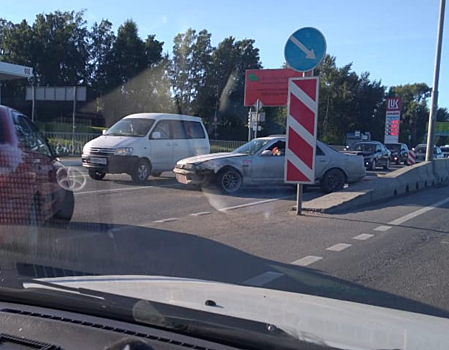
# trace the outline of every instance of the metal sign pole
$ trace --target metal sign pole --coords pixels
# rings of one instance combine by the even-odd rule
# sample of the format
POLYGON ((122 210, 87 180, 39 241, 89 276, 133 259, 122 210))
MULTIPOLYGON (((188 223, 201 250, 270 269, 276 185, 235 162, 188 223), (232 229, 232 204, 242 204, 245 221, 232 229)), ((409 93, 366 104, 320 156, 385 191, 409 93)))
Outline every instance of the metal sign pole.
POLYGON ((33 81, 32 90, 32 120, 34 123, 35 119, 35 88, 34 83, 33 81))
POLYGON ((248 142, 251 141, 251 136, 252 120, 252 116, 251 107, 249 108, 248 117, 248 142))
POLYGON ((75 152, 75 131, 76 125, 75 125, 76 107, 76 86, 74 86, 73 101, 73 105, 72 124, 72 154, 76 153, 75 152))
POLYGON ((259 112, 260 100, 258 99, 256 103, 256 114, 255 131, 255 138, 257 138, 258 128, 259 112))

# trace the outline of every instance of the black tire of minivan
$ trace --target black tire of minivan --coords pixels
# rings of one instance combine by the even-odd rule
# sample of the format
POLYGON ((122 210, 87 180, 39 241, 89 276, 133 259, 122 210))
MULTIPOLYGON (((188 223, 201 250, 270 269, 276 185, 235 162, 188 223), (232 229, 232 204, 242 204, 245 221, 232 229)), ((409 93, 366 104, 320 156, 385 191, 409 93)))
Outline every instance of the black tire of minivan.
POLYGON ((139 184, 143 184, 147 182, 147 180, 151 173, 151 166, 149 162, 145 159, 140 159, 137 163, 134 170, 131 174, 132 179, 134 183, 139 184))
POLYGON ((88 173, 91 178, 95 180, 101 180, 105 177, 106 173, 96 170, 89 170, 88 173))

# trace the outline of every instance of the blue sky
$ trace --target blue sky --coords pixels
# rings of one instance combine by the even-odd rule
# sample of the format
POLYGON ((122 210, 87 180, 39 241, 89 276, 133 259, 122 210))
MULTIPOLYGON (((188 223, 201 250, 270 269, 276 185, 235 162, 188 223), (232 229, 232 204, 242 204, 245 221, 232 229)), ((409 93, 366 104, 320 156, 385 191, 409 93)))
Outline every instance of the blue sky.
MULTIPOLYGON (((387 86, 418 82, 425 82, 432 85, 436 40, 439 0, 346 0, 342 1, 328 0, 285 0, 269 1, 237 0, 217 1, 206 0, 172 1, 132 0, 124 1, 82 0, 63 2, 59 0, 14 2, 7 0, 0 0, 1 17, 15 22, 25 18, 32 23, 36 14, 44 12, 87 9, 86 18, 90 24, 107 17, 117 27, 127 19, 132 19, 137 22, 141 36, 155 33, 157 39, 165 42, 164 51, 171 51, 173 36, 191 27, 198 30, 205 29, 211 32, 214 46, 226 36, 233 36, 238 39, 249 38, 255 39, 264 68, 279 68, 284 61, 283 48, 290 34, 301 27, 310 26, 318 28, 326 36, 328 53, 336 56, 339 67, 352 61, 354 70, 358 73, 369 71, 373 79, 380 80, 387 86)), ((449 11, 446 6, 446 23, 443 40, 443 50, 439 92, 439 106, 449 107, 449 11)))

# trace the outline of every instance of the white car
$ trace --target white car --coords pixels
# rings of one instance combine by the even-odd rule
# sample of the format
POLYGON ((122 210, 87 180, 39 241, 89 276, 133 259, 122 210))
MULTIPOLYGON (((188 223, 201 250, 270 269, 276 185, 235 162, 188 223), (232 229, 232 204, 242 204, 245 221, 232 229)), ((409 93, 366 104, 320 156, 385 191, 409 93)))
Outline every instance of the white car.
MULTIPOLYGON (((425 144, 419 144, 413 149, 415 153, 416 157, 415 162, 417 163, 425 161, 426 155, 427 145, 425 144)), ((436 146, 434 146, 434 156, 433 154, 434 159, 439 159, 444 158, 444 155, 440 148, 436 146)))
POLYGON ((197 155, 210 153, 209 139, 205 128, 200 118, 196 117, 172 114, 141 113, 127 116, 116 123, 101 136, 87 143, 83 149, 82 160, 83 166, 89 170, 90 177, 96 180, 102 180, 107 173, 128 173, 136 183, 144 183, 150 175, 158 176, 165 171, 171 171, 178 160, 197 155))
MULTIPOLYGON (((242 185, 284 185, 284 175, 286 140, 286 136, 269 136, 271 137, 257 138, 229 153, 220 153, 205 155, 184 159, 178 162, 174 170, 178 182, 186 184, 198 184, 203 185, 215 182, 225 193, 234 193, 239 190, 242 185)), ((341 190, 345 183, 353 183, 361 180, 366 174, 363 157, 357 155, 341 153, 317 140, 315 168, 315 175, 316 181, 325 193, 341 190)))

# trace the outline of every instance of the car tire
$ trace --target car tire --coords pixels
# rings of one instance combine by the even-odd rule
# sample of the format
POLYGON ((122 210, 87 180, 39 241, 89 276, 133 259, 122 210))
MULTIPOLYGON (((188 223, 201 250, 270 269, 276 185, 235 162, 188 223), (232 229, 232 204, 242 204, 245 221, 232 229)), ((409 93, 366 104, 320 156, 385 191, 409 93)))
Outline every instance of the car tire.
POLYGON ((243 181, 242 176, 236 169, 232 168, 228 168, 221 170, 217 177, 217 183, 219 187, 224 193, 231 194, 235 193, 239 190, 241 186, 243 181))
POLYGON ((89 170, 88 173, 91 178, 95 180, 101 180, 105 177, 106 173, 96 170, 89 170))
POLYGON ((327 171, 320 182, 320 186, 322 191, 326 193, 329 193, 337 191, 343 189, 345 183, 346 177, 343 171, 335 168, 336 169, 331 169, 327 171))
POLYGON ((385 170, 389 170, 390 168, 390 161, 388 158, 387 161, 384 167, 382 168, 385 170))
POLYGON ((153 172, 151 175, 151 176, 156 177, 160 177, 162 173, 163 172, 153 172))
POLYGON ((50 224, 60 224, 65 225, 69 223, 73 216, 74 211, 75 203, 74 195, 72 191, 64 190, 64 199, 63 199, 61 207, 48 222, 50 224))
POLYGON ((377 165, 376 164, 376 160, 374 159, 371 164, 370 169, 371 170, 375 170, 377 165))
POLYGON ((137 163, 134 170, 131 175, 133 182, 137 184, 142 184, 146 183, 148 178, 150 175, 151 171, 151 167, 150 163, 146 160, 144 159, 140 159, 137 163))

